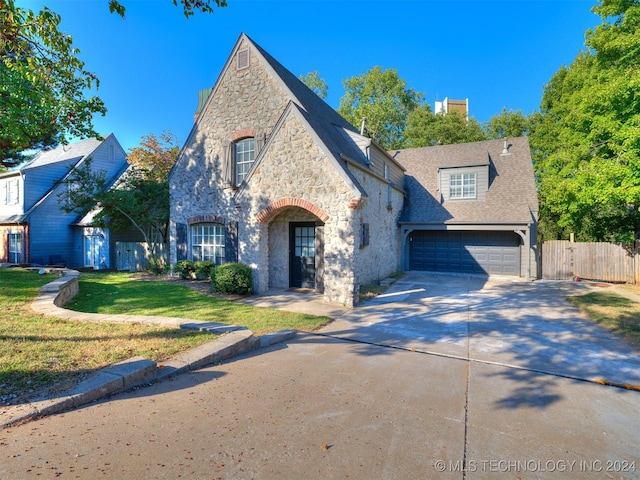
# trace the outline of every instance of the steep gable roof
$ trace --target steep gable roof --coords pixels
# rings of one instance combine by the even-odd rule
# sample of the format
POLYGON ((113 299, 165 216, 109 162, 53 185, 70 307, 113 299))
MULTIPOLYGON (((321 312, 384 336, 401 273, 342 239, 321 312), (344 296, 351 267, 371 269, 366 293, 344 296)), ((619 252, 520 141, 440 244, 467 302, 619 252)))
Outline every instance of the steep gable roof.
MULTIPOLYGON (((245 38, 259 54, 273 72, 274 76, 288 93, 292 101, 304 110, 306 118, 316 134, 338 161, 345 156, 365 167, 369 166, 364 149, 372 140, 359 134, 358 130, 339 114, 322 99, 260 46, 244 33, 240 39, 245 38)), ((392 157, 388 158, 393 161, 392 157)))
MULTIPOLYGON (((120 144, 113 134, 109 134, 102 141, 92 138, 83 140, 67 145, 61 145, 53 149, 39 152, 34 158, 25 164, 20 166, 17 171, 26 173, 32 170, 45 167, 50 174, 51 186, 47 185, 47 189, 42 195, 38 194, 37 200, 22 214, 9 217, 0 217, 0 222, 11 223, 18 223, 26 221, 47 199, 54 195, 61 182, 68 178, 72 171, 88 159, 107 139, 111 138, 119 146, 120 144)), ((110 180, 110 187, 126 169, 128 165, 121 169, 110 180)))
MULTIPOLYGON (((355 128, 300 80, 247 35, 242 33, 239 37, 219 76, 205 104, 201 109, 196 124, 207 109, 215 95, 225 71, 232 67, 238 51, 245 44, 249 46, 253 53, 269 72, 282 89, 306 120, 306 124, 312 129, 313 135, 320 144, 322 149, 335 160, 336 167, 342 170, 341 175, 348 177, 362 195, 364 190, 355 179, 345 164, 345 157, 363 168, 369 167, 364 148, 368 143, 364 141, 356 141, 356 137, 362 137, 355 128), (343 132, 349 130, 349 135, 343 132)), ((195 124, 190 136, 195 131, 195 124)), ((396 161, 389 157, 390 162, 396 161)))
MULTIPOLYGON (((367 196, 366 192, 354 176, 349 170, 342 167, 341 162, 328 149, 325 143, 319 138, 317 130, 312 127, 313 118, 300 108, 297 104, 290 102, 274 128, 265 146, 255 161, 247 175, 248 180, 258 167, 264 156, 268 150, 270 142, 275 138, 283 123, 289 115, 293 115, 297 117, 300 122, 305 125, 310 134, 323 150, 342 178, 352 190, 357 191, 363 196, 367 196)), ((243 191, 242 187, 238 193, 243 191)))
POLYGON ((390 152, 406 169, 405 187, 407 191, 407 200, 400 222, 407 223, 439 224, 446 223, 491 224, 532 223, 533 217, 537 217, 538 205, 533 168, 528 139, 524 136, 508 140, 509 154, 503 155, 504 140, 493 140, 478 142, 400 150, 390 152), (439 190, 439 169, 487 165, 489 169, 489 187, 484 200, 445 200, 439 190))
POLYGON ((27 170, 66 161, 71 160, 80 160, 88 157, 103 142, 94 138, 90 138, 74 143, 66 145, 61 145, 53 149, 40 152, 30 161, 21 167, 20 170, 27 170))

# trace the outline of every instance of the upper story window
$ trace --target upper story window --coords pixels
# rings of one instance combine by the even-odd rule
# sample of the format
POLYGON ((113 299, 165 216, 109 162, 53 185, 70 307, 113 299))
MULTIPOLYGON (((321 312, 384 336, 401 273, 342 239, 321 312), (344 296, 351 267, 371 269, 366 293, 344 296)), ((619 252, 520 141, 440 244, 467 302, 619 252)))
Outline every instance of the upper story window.
POLYGON ((476 198, 476 189, 477 179, 475 173, 467 173, 463 174, 451 174, 449 177, 449 183, 450 199, 472 199, 476 198))
POLYGON ((9 180, 5 182, 4 203, 6 205, 16 205, 19 201, 19 191, 18 193, 19 184, 17 179, 13 180, 9 180))
POLYGON ((255 141, 252 137, 236 142, 235 149, 236 179, 236 184, 240 185, 249 171, 255 159, 255 141))

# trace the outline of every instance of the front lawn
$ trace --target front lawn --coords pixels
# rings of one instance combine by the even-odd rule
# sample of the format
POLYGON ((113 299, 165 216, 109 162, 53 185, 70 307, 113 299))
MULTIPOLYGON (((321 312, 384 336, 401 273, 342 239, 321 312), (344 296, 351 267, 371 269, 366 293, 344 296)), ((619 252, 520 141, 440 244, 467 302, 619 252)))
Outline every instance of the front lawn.
MULTIPOLYGON (((13 269, 0 269, 0 405, 17 403, 46 392, 56 392, 70 388, 83 376, 95 370, 134 356, 141 356, 157 361, 162 361, 178 353, 214 340, 216 336, 208 333, 149 325, 135 324, 82 322, 43 316, 32 311, 30 304, 37 295, 41 286, 54 280, 55 276, 13 269)), ((173 282, 140 281, 125 273, 83 273, 79 279, 80 293, 66 308, 87 312, 118 314, 157 315, 226 323, 245 326, 258 335, 286 329, 313 330, 330 322, 329 318, 248 306, 208 296, 173 282)))
POLYGON ((246 327, 257 335, 261 335, 289 329, 296 330, 312 331, 330 322, 331 318, 305 314, 250 306, 200 293, 187 286, 168 281, 137 281, 131 273, 83 273, 79 279, 80 293, 64 307, 75 311, 111 314, 148 315, 164 316, 225 323, 246 327))
POLYGON ((597 291, 582 295, 569 297, 568 300, 579 309, 597 323, 619 335, 624 341, 638 350, 640 350, 640 303, 631 300, 610 291, 597 291))
POLYGON ((0 404, 14 403, 22 398, 39 393, 45 388, 55 391, 66 389, 75 384, 82 375, 111 364, 139 355, 159 362, 181 352, 214 340, 216 335, 157 326, 134 324, 80 322, 43 316, 32 311, 30 304, 37 295, 40 287, 56 278, 53 274, 39 275, 34 272, 0 268, 0 404))

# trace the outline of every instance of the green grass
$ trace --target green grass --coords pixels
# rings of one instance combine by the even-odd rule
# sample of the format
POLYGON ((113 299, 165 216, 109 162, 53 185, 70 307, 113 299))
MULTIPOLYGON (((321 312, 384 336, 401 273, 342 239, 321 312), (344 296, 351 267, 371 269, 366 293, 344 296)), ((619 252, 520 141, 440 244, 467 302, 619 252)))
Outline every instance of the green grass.
POLYGON ((74 384, 81 375, 137 355, 159 361, 166 359, 177 353, 213 340, 215 336, 211 334, 163 327, 135 324, 79 322, 43 316, 32 311, 30 306, 41 286, 54 280, 55 276, 51 274, 41 276, 34 272, 0 268, 0 404, 10 402, 12 395, 27 395, 39 393, 44 389, 56 391, 67 388, 74 384))
MULTIPOLYGON (((386 291, 388 287, 380 285, 380 282, 376 282, 360 286, 359 301, 361 302, 372 299, 386 291)), ((405 274, 402 272, 396 272, 388 276, 396 281, 401 278, 405 274)))
MULTIPOLYGON (((82 322, 43 316, 32 311, 30 305, 41 287, 56 278, 51 274, 41 276, 34 272, 11 269, 0 269, 0 404, 13 403, 47 392, 61 391, 74 385, 80 377, 95 370, 134 356, 141 356, 157 361, 165 360, 176 354, 213 340, 215 335, 187 330, 136 324, 82 322)), ((157 315, 234 324, 247 327, 258 335, 286 329, 313 330, 329 322, 330 318, 247 306, 201 294, 188 287, 174 283, 134 280, 130 274, 83 273, 79 280, 80 292, 66 308, 87 312, 119 314, 157 315)))
POLYGON ((246 327, 257 335, 261 335, 287 329, 312 331, 330 322, 330 318, 306 314, 250 306, 197 292, 187 286, 165 281, 145 281, 135 280, 130 273, 90 273, 81 275, 79 283, 80 292, 65 308, 85 312, 112 314, 148 315, 164 316, 225 323, 246 327))
POLYGON ((598 292, 593 292, 582 295, 569 297, 568 300, 595 322, 619 335, 624 341, 638 350, 640 350, 640 303, 634 301, 621 296, 613 292, 600 291, 598 292))

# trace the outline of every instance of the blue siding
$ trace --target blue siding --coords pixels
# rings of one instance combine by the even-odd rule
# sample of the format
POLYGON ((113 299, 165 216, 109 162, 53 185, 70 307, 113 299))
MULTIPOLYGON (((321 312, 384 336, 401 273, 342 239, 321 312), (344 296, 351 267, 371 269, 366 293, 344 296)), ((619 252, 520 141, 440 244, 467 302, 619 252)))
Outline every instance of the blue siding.
MULTIPOLYGON (((53 254, 62 257, 69 267, 84 267, 83 228, 71 225, 79 219, 76 213, 67 214, 62 211, 57 197, 66 191, 67 185, 57 183, 65 178, 74 166, 83 164, 87 156, 92 159, 91 167, 93 171, 104 171, 107 180, 111 181, 126 168, 126 154, 113 135, 109 135, 102 143, 95 142, 95 150, 91 143, 84 143, 84 152, 80 143, 76 149, 73 145, 48 153, 49 161, 33 162, 24 167, 24 185, 21 185, 21 200, 25 201, 23 212, 15 213, 28 213, 29 233, 29 247, 30 259, 40 258, 47 263, 53 254), (67 150, 71 158, 64 158, 67 150), (82 156, 78 157, 77 152, 83 152, 82 156), (85 145, 91 145, 88 150, 85 145)), ((0 204, 0 216, 6 216, 9 211, 0 204)))

